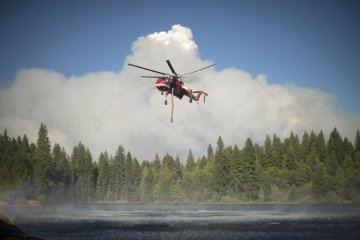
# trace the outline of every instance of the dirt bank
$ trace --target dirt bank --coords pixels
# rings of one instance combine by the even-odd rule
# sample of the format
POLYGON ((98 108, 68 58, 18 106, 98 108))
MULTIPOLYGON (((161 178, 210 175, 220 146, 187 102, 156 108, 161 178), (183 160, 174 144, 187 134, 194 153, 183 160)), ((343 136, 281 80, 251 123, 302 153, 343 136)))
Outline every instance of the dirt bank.
POLYGON ((40 238, 32 237, 23 232, 21 229, 16 226, 14 222, 9 219, 6 214, 0 211, 0 239, 9 240, 41 240, 40 238))

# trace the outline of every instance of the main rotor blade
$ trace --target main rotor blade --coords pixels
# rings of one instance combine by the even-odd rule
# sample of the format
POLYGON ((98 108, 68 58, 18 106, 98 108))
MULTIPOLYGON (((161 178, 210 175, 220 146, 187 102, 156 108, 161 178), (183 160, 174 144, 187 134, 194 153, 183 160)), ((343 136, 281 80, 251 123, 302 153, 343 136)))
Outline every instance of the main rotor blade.
POLYGON ((170 75, 168 74, 154 70, 146 68, 136 65, 130 63, 127 65, 135 67, 149 71, 160 74, 165 75, 170 75))
POLYGON ((178 76, 171 64, 169 60, 166 60, 167 63, 172 72, 175 76, 178 76))
POLYGON ((143 78, 165 78, 162 76, 140 76, 143 78))
POLYGON ((203 68, 190 72, 182 75, 180 76, 182 77, 186 75, 188 75, 196 72, 201 71, 205 69, 209 68, 213 66, 215 66, 215 64, 214 64, 207 66, 203 68))

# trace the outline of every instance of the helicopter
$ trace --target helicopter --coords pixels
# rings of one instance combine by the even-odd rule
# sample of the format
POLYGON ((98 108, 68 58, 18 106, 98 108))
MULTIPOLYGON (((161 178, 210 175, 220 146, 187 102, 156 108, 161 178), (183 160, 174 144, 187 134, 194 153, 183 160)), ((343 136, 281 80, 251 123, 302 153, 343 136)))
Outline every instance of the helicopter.
POLYGON ((203 100, 205 104, 206 96, 209 96, 205 91, 199 90, 194 91, 190 88, 186 87, 184 83, 181 79, 187 77, 183 77, 206 69, 211 67, 215 65, 215 64, 210 65, 187 73, 181 75, 176 72, 173 67, 169 60, 166 60, 168 66, 173 74, 170 74, 143 67, 141 66, 129 63, 127 64, 130 66, 142 69, 148 71, 156 73, 162 76, 140 76, 143 78, 153 78, 157 79, 155 83, 156 88, 161 92, 162 96, 165 92, 165 100, 164 102, 167 106, 168 102, 167 98, 170 93, 171 95, 171 102, 172 106, 171 111, 171 117, 170 122, 173 123, 174 101, 173 97, 175 96, 181 100, 185 96, 189 97, 189 102, 198 101, 200 100, 201 95, 203 95, 203 100))

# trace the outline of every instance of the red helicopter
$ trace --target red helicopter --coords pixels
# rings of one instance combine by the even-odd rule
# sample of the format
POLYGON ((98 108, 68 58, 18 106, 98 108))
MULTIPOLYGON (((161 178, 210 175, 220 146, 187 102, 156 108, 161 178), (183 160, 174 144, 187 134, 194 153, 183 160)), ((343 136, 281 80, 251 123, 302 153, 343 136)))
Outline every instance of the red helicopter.
POLYGON ((206 92, 199 90, 194 91, 190 88, 186 87, 184 83, 181 79, 185 76, 211 67, 215 65, 215 64, 210 65, 185 74, 180 75, 176 73, 169 60, 166 61, 170 69, 173 74, 169 74, 162 72, 150 69, 129 63, 128 65, 163 75, 164 76, 140 76, 146 78, 155 78, 157 79, 155 83, 157 88, 161 93, 163 95, 165 92, 165 106, 168 102, 166 97, 170 94, 172 94, 171 100, 172 104, 171 117, 171 124, 173 121, 173 114, 174 106, 173 95, 180 99, 182 99, 184 95, 189 97, 189 102, 192 103, 192 101, 198 101, 203 94, 203 99, 205 104, 205 97, 209 95, 206 92))

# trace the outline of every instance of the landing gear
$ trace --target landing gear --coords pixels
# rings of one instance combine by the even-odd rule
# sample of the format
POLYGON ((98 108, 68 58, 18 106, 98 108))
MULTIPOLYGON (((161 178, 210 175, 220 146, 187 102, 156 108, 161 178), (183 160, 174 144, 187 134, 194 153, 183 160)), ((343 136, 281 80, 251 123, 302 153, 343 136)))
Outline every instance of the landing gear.
POLYGON ((192 102, 192 98, 190 96, 189 101, 191 104, 192 102))
POLYGON ((166 104, 164 105, 167 105, 168 101, 166 99, 164 103, 166 104))

